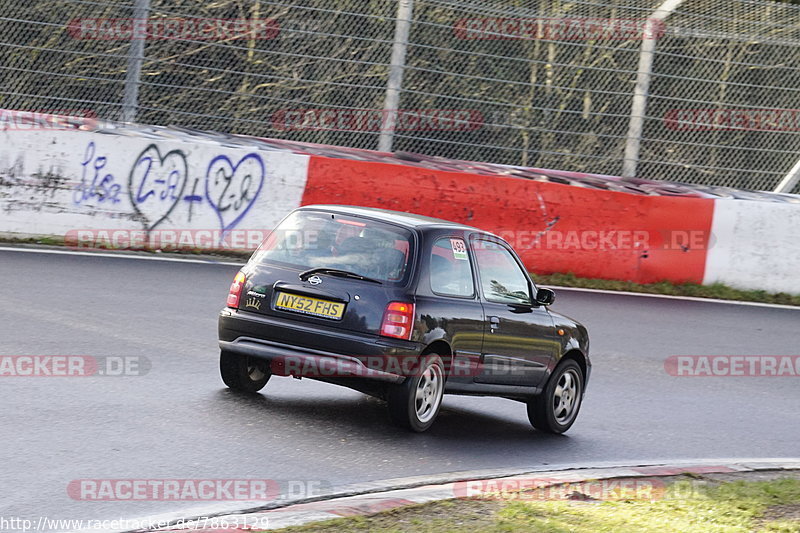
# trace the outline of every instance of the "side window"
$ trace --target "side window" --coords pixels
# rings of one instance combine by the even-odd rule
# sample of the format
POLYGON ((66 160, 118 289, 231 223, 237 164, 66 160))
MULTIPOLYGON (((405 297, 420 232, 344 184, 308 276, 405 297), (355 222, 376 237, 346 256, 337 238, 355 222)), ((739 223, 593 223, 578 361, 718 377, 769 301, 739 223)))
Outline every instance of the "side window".
POLYGON ((457 238, 443 238, 436 241, 432 249, 430 261, 430 282, 432 291, 440 295, 462 297, 472 297, 474 293, 474 287, 472 270, 464 240, 457 238))
POLYGON ((483 294, 487 301, 501 303, 531 305, 531 300, 527 277, 509 250, 502 246, 493 242, 482 240, 476 240, 473 249, 478 266, 480 282, 483 294))

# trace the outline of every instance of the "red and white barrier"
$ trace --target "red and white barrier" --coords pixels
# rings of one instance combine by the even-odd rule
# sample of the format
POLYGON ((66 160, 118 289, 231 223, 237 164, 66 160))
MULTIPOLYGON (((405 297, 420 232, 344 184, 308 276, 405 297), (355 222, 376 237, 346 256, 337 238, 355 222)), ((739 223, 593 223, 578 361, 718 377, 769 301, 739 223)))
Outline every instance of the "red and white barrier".
POLYGON ((713 242, 707 253, 707 263, 703 280, 704 284, 720 283, 739 288, 800 294, 800 205, 738 200, 715 200, 712 227, 713 242))
POLYGON ((432 170, 382 163, 311 157, 303 204, 326 203, 359 205, 413 212, 468 224, 494 232, 512 243, 529 269, 537 273, 570 272, 583 277, 632 280, 643 283, 664 280, 699 283, 703 280, 707 244, 710 236, 714 201, 707 199, 632 195, 625 193, 596 190, 511 177, 491 177, 483 175, 432 170), (679 235, 691 236, 686 250, 672 242, 679 235))
POLYGON ((96 236, 106 230, 136 233, 136 238, 190 248, 224 246, 252 249, 257 241, 247 235, 269 231, 285 213, 300 205, 323 203, 358 205, 418 213, 468 224, 496 233, 513 243, 528 268, 537 273, 570 272, 582 277, 628 280, 643 283, 662 281, 708 283, 719 282, 741 288, 800 294, 800 241, 795 235, 800 223, 800 198, 630 180, 586 174, 525 169, 383 153, 272 140, 103 124, 84 127, 0 129, 0 233, 18 237, 37 235, 67 236, 73 241, 82 235, 96 236), (753 197, 744 201, 725 197, 753 197))

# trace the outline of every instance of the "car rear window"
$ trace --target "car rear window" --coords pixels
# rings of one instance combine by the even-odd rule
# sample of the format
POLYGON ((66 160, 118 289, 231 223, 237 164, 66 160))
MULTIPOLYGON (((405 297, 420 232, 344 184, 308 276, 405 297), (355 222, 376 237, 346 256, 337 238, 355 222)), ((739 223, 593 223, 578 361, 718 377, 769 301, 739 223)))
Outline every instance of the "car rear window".
POLYGON ((430 267, 430 282, 432 291, 437 295, 460 297, 474 297, 474 287, 473 276, 465 242, 459 238, 442 238, 437 240, 432 248, 430 267))
POLYGON ((298 211, 291 214, 266 238, 253 257, 253 261, 278 263, 301 269, 324 267, 349 271, 364 276, 387 282, 400 282, 405 280, 408 269, 412 238, 411 231, 382 222, 332 213, 313 211, 298 211))

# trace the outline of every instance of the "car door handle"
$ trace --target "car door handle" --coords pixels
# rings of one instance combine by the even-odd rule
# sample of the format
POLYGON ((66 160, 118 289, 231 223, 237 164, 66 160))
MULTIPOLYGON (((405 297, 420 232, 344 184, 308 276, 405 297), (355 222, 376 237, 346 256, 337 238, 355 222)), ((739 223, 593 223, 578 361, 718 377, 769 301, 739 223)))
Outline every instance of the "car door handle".
POLYGON ((496 316, 490 316, 492 317, 488 317, 490 322, 490 329, 492 332, 498 328, 500 327, 500 318, 496 316))

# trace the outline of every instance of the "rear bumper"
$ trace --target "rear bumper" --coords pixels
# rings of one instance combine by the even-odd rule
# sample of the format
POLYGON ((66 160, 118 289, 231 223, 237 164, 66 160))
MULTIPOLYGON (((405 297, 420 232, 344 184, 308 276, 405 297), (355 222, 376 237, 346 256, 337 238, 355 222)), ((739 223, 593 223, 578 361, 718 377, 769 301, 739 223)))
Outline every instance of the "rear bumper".
POLYGON ((399 383, 404 381, 406 376, 403 372, 391 372, 394 368, 401 369, 402 365, 391 365, 392 360, 406 360, 410 356, 419 356, 423 346, 413 342, 373 336, 297 323, 225 308, 219 315, 219 346, 221 350, 269 361, 273 374, 333 380, 358 377, 388 383, 399 383))

